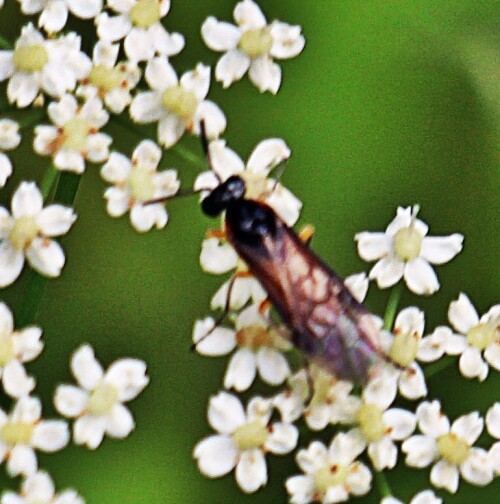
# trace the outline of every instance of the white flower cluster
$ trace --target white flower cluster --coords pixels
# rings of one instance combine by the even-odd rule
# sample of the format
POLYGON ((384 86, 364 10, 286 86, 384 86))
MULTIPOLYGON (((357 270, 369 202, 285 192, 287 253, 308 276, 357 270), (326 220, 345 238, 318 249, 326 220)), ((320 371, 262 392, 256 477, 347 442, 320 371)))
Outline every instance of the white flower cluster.
MULTIPOLYGON (((432 377, 456 357, 462 377, 482 381, 500 369, 500 304, 480 316, 465 293, 450 303, 448 317, 451 327, 441 326, 426 334, 424 312, 412 305, 397 312, 395 304, 387 308, 384 331, 380 319, 369 317, 388 361, 379 364, 361 390, 346 380, 339 380, 314 362, 300 370, 293 361, 292 329, 273 320, 268 295, 229 242, 223 219, 220 228, 209 231, 202 245, 200 264, 207 273, 231 275, 212 296, 211 309, 224 311, 217 322, 210 316, 196 322, 192 339, 199 354, 213 356, 231 355, 223 381, 224 389, 247 393, 258 378, 277 391, 267 397, 250 397, 244 404, 235 394, 223 390, 209 400, 208 421, 215 433, 198 442, 193 453, 201 473, 213 479, 234 471, 237 484, 246 493, 252 493, 268 483, 266 456, 294 454, 301 473, 288 478, 285 487, 293 504, 342 502, 365 494, 404 458, 407 467, 430 468, 430 483, 436 488, 456 493, 460 477, 477 486, 489 485, 500 473, 500 402, 483 411, 466 413, 450 423, 438 400, 431 400, 432 377), (307 446, 300 446, 301 425, 313 433, 329 429, 333 434, 328 445, 309 436, 307 446)), ((66 262, 64 251, 55 239, 69 232, 77 217, 73 209, 50 199, 69 172, 82 176, 90 164, 100 165, 100 175, 109 186, 104 193, 107 211, 113 218, 129 214, 132 226, 140 233, 165 227, 169 218, 165 203, 181 189, 176 169, 162 166, 163 148, 188 159, 194 157, 178 145, 186 132, 203 137, 211 170, 198 174, 193 188, 203 196, 234 175, 244 180, 245 197, 269 205, 288 228, 296 224, 303 203, 280 183, 280 168, 292 152, 282 138, 267 138, 257 145, 246 163, 221 138, 228 124, 220 105, 208 99, 212 68, 198 61, 189 71, 178 72, 171 60, 186 46, 183 35, 165 30, 164 21, 172 6, 169 0, 18 0, 20 13, 37 19, 24 25, 13 45, 0 51, 0 82, 6 82, 6 97, 12 108, 43 114, 43 123, 34 126, 33 151, 50 158, 52 166, 40 185, 23 180, 12 194, 10 211, 0 206, 0 289, 9 286, 21 275, 25 262, 44 277, 59 277, 66 262), (111 151, 113 126, 140 135, 142 139, 128 155, 111 151), (97 37, 90 42, 69 29, 71 17, 87 20, 97 37), (143 125, 156 125, 155 139, 149 138, 143 125)), ((0 409, 0 462, 5 462, 8 476, 22 476, 20 493, 4 492, 0 504, 44 502, 80 504, 84 501, 73 489, 57 494, 50 475, 39 469, 35 450, 54 453, 68 444, 71 431, 64 420, 43 420, 41 400, 31 395, 37 383, 24 367, 42 352, 41 329, 34 325, 15 331, 12 312, 0 301, 0 375, 4 393, 13 404, 7 413, 0 409)), ((95 450, 106 436, 125 439, 136 425, 125 403, 135 398, 149 383, 145 363, 133 358, 118 359, 105 372, 89 345, 82 345, 72 356, 70 366, 77 385, 58 385, 54 395, 55 408, 62 416, 72 419, 73 442, 95 450)), ((346 278, 344 283, 358 301, 363 302, 371 279, 382 289, 404 282, 417 295, 433 295, 441 286, 431 265, 445 264, 462 250, 463 235, 431 237, 415 206, 400 209, 384 233, 361 232, 355 238, 361 259, 376 262, 368 275, 361 273, 346 278)), ((306 45, 299 26, 268 20, 253 0, 237 1, 233 14, 235 25, 209 16, 202 24, 201 35, 208 48, 223 54, 215 64, 214 77, 226 89, 247 75, 260 92, 278 93, 283 78, 277 60, 296 57, 306 45)), ((18 148, 25 125, 3 117, 0 121, 0 187, 5 186, 14 168, 4 152, 18 148)), ((412 504, 436 504, 443 501, 429 488, 413 496, 412 504)), ((380 485, 383 504, 398 504, 386 482, 380 485)), ((313 233, 307 226, 297 238, 307 244, 313 233)), ((344 351, 356 354, 358 342, 349 340, 344 351)))
MULTIPOLYGON (((20 130, 33 127, 33 152, 49 158, 51 165, 40 183, 22 180, 12 192, 10 209, 0 207, 0 288, 8 287, 19 278, 26 262, 44 278, 60 277, 67 257, 56 239, 68 233, 78 217, 71 206, 76 193, 59 203, 65 182, 76 178, 61 171, 82 175, 90 164, 99 165, 102 178, 109 185, 104 194, 107 211, 113 218, 129 214, 132 226, 140 233, 165 227, 169 216, 164 201, 178 193, 180 186, 176 169, 162 167, 163 149, 174 148, 185 132, 205 135, 211 140, 210 153, 225 179, 233 172, 245 177, 256 193, 267 195, 269 202, 280 200, 283 218, 292 224, 296 221, 301 203, 278 183, 266 178, 277 160, 288 157, 289 149, 281 139, 263 141, 246 166, 219 138, 226 128, 226 117, 219 106, 207 98, 211 82, 211 68, 201 62, 179 75, 171 61, 185 46, 184 35, 165 30, 164 21, 172 6, 169 0, 18 0, 19 13, 31 19, 19 27, 20 35, 11 44, 0 35, 0 79, 6 91, 8 114, 24 109, 26 119, 18 122, 0 116, 0 187, 6 186, 14 165, 4 152, 16 149, 21 141, 20 130), (113 126, 137 132, 137 125, 157 123, 157 138, 150 138, 140 129, 141 140, 129 154, 111 151, 113 126), (72 30, 73 18, 87 21, 89 29, 83 36, 72 30)), ((31 396, 37 383, 24 367, 43 351, 42 330, 34 325, 15 331, 12 312, 0 301, 0 375, 4 393, 13 404, 8 413, 0 410, 0 461, 5 461, 9 476, 23 476, 20 493, 4 492, 0 498, 1 504, 44 502, 80 504, 84 501, 73 489, 57 494, 50 475, 38 469, 36 450, 54 452, 65 447, 71 437, 67 423, 61 420, 43 420, 41 400, 31 396)), ((58 413, 73 420, 72 435, 74 442, 95 450, 105 437, 124 438, 134 429, 134 419, 124 403, 135 398, 149 382, 144 361, 121 358, 104 371, 89 345, 82 345, 71 358, 71 370, 78 385, 59 385, 53 397, 58 413)), ((237 28, 209 17, 201 29, 206 44, 217 51, 229 50, 216 67, 216 78, 226 87, 249 71, 249 78, 260 90, 276 93, 281 83, 281 70, 273 60, 297 56, 305 45, 300 27, 275 21, 268 25, 259 7, 251 0, 238 2, 234 12, 237 28)), ((266 449, 283 454, 295 446, 287 440, 295 427, 274 425, 274 433, 265 434, 258 425, 266 427, 275 406, 268 400, 255 400, 246 414, 241 409, 225 426, 222 418, 212 423, 217 429, 237 431, 243 448, 250 443, 254 432, 266 438, 266 449)), ((273 376, 269 368, 282 355, 270 349, 259 357, 261 373, 273 376)), ((33 320, 40 300, 34 295, 26 300, 24 319, 33 320)), ((203 173, 198 179, 206 191, 217 184, 213 174, 203 173)), ((253 464, 253 454, 240 464, 243 478, 250 486, 255 485, 245 468, 253 464)), ((255 299, 265 299, 263 289, 253 280, 246 283, 255 299)), ((237 411, 238 400, 227 395, 219 399, 237 411)), ((239 322, 244 326, 253 326, 252 314, 239 322)), ((291 373, 287 366, 282 373, 281 382, 291 373)), ((261 456, 258 472, 265 474, 261 456)), ((27 281, 40 280, 35 273, 27 281)))
MULTIPOLYGON (((272 321, 266 293, 227 239, 223 222, 220 230, 210 230, 202 246, 200 262, 203 269, 212 274, 232 273, 212 297, 211 308, 224 310, 217 323, 211 317, 195 322, 192 341, 200 354, 210 356, 231 355, 222 385, 239 393, 247 391, 258 377, 269 386, 279 387, 278 393, 268 398, 256 397, 249 399, 246 416, 237 397, 222 391, 209 401, 208 420, 216 434, 200 441, 193 450, 200 472, 211 478, 223 476, 234 469, 237 483, 244 492, 252 493, 268 482, 264 454, 288 454, 299 445, 297 422, 303 422, 312 433, 332 427, 337 430, 328 447, 318 440, 295 452, 297 463, 303 474, 290 477, 285 485, 293 504, 342 502, 368 493, 383 471, 394 469, 402 452, 407 466, 421 468, 433 464, 429 480, 434 487, 453 493, 457 492, 460 474, 468 483, 480 486, 489 485, 499 472, 499 442, 484 448, 473 446, 483 429, 484 421, 478 411, 462 416, 451 425, 442 412, 439 401, 425 401, 432 383, 433 363, 448 356, 460 356, 459 367, 463 377, 484 380, 490 367, 500 371, 500 305, 496 305, 480 318, 464 293, 450 305, 449 319, 453 329, 440 326, 426 336, 424 312, 413 306, 402 309, 394 318, 391 331, 380 331, 381 346, 390 361, 375 371, 361 392, 348 381, 339 380, 313 363, 296 372, 292 371, 290 328, 272 321), (262 405, 266 414, 257 418, 252 412, 256 404, 262 405), (231 326, 221 324, 224 316, 229 318, 231 326), (279 435, 280 446, 274 444, 274 435, 279 435), (415 408, 407 407, 410 400, 415 408)), ((356 299, 362 302, 367 292, 369 279, 375 279, 380 288, 394 286, 403 276, 409 289, 418 294, 431 294, 440 287, 430 264, 446 263, 461 250, 463 237, 457 234, 446 237, 426 238, 428 226, 416 218, 417 207, 398 210, 398 214, 385 233, 361 233, 356 236, 361 257, 368 260, 380 259, 367 278, 364 273, 350 276, 344 281, 356 299)), ((293 225, 299 217, 301 202, 269 176, 271 168, 290 156, 290 151, 281 139, 268 139, 257 146, 246 164, 220 140, 209 143, 209 157, 213 171, 200 174, 194 188, 208 191, 235 174, 243 178, 247 186, 246 197, 267 203, 286 224, 293 225)), ((485 415, 488 433, 497 440, 500 426, 500 409, 497 402, 485 415)), ((442 503, 432 490, 424 490, 412 499, 412 503, 442 503)), ((402 502, 392 496, 382 493, 384 504, 402 502)), ((310 235, 307 229, 301 237, 306 240, 310 235)))
MULTIPOLYGON (((68 490, 56 495, 53 482, 47 473, 38 469, 36 451, 51 453, 61 450, 69 443, 70 435, 67 423, 62 420, 45 420, 42 416, 42 404, 40 399, 31 395, 35 387, 35 379, 27 374, 24 364, 35 360, 43 350, 42 331, 38 326, 30 326, 20 330, 15 330, 13 315, 5 303, 0 302, 0 373, 4 392, 15 401, 8 413, 0 409, 0 463, 5 462, 8 476, 24 476, 21 492, 27 502, 63 502, 69 504, 83 504, 83 499, 73 490, 68 490)), ((105 434, 115 438, 125 438, 134 429, 134 421, 129 411, 122 403, 130 400, 137 396, 149 382, 144 362, 134 359, 121 359, 112 364, 105 374, 95 358, 91 346, 83 345, 71 358, 71 368, 80 386, 60 385, 54 395, 55 408, 64 416, 76 419, 73 425, 73 441, 94 450, 102 441, 105 434)), ((7 492, 2 495, 0 502, 4 504, 19 502, 17 494, 7 492)))

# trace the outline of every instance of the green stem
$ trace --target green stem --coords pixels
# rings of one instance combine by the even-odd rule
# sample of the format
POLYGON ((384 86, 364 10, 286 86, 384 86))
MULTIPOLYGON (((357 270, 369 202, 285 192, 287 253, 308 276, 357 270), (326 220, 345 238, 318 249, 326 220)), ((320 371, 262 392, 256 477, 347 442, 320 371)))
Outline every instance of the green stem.
POLYGON ((44 201, 46 201, 59 175, 59 172, 52 163, 45 173, 41 183, 40 188, 44 201))
POLYGON ((7 40, 0 36, 0 47, 4 49, 11 50, 12 48, 12 46, 7 40))
POLYGON ((183 159, 195 165, 207 169, 207 164, 204 158, 201 158, 184 147, 178 144, 177 144, 170 149, 177 154, 183 159))
POLYGON ((403 284, 404 283, 400 282, 392 288, 389 298, 384 316, 384 330, 391 331, 393 327, 396 314, 401 297, 403 289, 403 284))
POLYGON ((45 110, 40 110, 31 115, 19 121, 18 122, 20 129, 23 129, 31 126, 38 123, 44 118, 46 117, 46 113, 45 110))
POLYGON ((392 491, 390 487, 389 483, 383 471, 377 472, 379 471, 374 472, 380 496, 383 498, 383 497, 387 497, 392 495, 392 491))
POLYGON ((436 362, 426 367, 424 371, 424 374, 427 380, 428 379, 438 374, 442 371, 448 368, 455 360, 451 358, 442 358, 436 362))
MULTIPOLYGON (((168 149, 178 155, 179 157, 188 162, 202 168, 207 169, 207 164, 205 159, 193 153, 184 147, 178 144, 177 144, 168 149)), ((145 136, 143 131, 136 127, 135 124, 128 121, 119 116, 112 116, 111 121, 124 128, 143 139, 150 138, 145 136)))
MULTIPOLYGON (((18 326, 21 327, 34 323, 37 319, 41 302, 47 282, 47 278, 39 274, 35 271, 31 269, 28 274, 26 291, 23 304, 20 315, 17 318, 18 326)), ((75 174, 66 172, 62 173, 58 173, 52 165, 45 175, 42 184, 42 190, 49 194, 56 180, 57 184, 55 191, 54 200, 67 205, 73 205, 77 192, 81 177, 75 174)))

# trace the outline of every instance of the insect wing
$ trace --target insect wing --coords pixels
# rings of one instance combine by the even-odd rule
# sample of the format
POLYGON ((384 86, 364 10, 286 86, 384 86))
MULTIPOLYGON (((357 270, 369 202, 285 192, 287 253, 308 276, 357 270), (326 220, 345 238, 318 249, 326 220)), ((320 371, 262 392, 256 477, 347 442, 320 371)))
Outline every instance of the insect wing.
MULTIPOLYGON (((259 203, 260 210, 266 212, 266 227, 259 232, 259 238, 247 241, 242 236, 239 221, 227 214, 226 224, 229 238, 239 254, 246 262, 250 270, 267 291, 269 298, 292 333, 292 341, 305 355, 340 379, 347 379, 359 384, 366 384, 372 364, 388 359, 380 349, 380 333, 374 318, 365 307, 356 300, 347 288, 340 277, 305 245, 295 233, 282 222, 270 208, 259 203)), ((242 205, 255 203, 245 200, 242 205)))

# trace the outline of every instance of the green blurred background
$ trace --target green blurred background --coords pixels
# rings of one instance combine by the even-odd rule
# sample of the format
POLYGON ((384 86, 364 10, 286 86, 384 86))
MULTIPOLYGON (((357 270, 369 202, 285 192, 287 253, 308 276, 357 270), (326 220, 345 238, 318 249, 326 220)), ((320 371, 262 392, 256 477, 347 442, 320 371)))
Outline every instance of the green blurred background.
MULTIPOLYGON (((398 205, 421 204, 420 217, 431 225, 430 235, 464 233, 465 249, 454 261, 437 269, 442 288, 428 300, 404 294, 403 304, 414 303, 426 311, 427 331, 447 322, 448 303, 464 290, 481 313, 498 300, 499 159, 500 107, 500 38, 498 30, 500 3, 494 0, 363 1, 260 2, 268 18, 302 25, 308 43, 301 57, 282 63, 283 83, 278 96, 262 95, 245 79, 225 91, 215 82, 208 97, 221 105, 228 118, 227 143, 246 158, 256 143, 270 136, 284 137, 294 152, 282 179, 305 203, 300 223, 313 223, 317 230, 312 247, 342 275, 369 269, 357 256, 353 236, 361 230, 383 230, 393 217, 398 205)), ((52 473, 60 489, 73 485, 91 504, 174 503, 284 502, 283 480, 298 471, 291 458, 268 457, 269 484, 253 496, 244 496, 237 488, 233 475, 213 481, 201 477, 192 459, 192 448, 199 439, 211 432, 206 421, 207 399, 220 389, 227 359, 203 358, 189 351, 193 320, 208 314, 209 298, 223 279, 204 275, 197 264, 205 229, 218 225, 202 215, 196 197, 171 201, 168 228, 142 236, 133 231, 126 217, 116 221, 107 216, 102 196, 105 186, 95 165, 86 168, 75 205, 79 218, 71 233, 61 240, 67 253, 67 264, 60 279, 48 283, 38 322, 43 327, 46 348, 38 360, 27 367, 38 379, 37 393, 45 400, 45 416, 54 415, 50 397, 57 383, 71 381, 68 365, 70 354, 83 342, 91 343, 103 365, 128 354, 147 361, 151 384, 131 406, 138 428, 126 442, 106 440, 95 454, 74 445, 59 454, 39 457, 40 465, 52 473)), ((171 59, 179 74, 201 61, 214 66, 218 55, 205 49, 198 30, 208 14, 230 21, 235 2, 226 0, 175 1, 164 23, 169 30, 182 32, 188 41, 184 52, 171 59)), ((500 381, 494 372, 483 384, 460 379, 454 365, 430 382, 430 398, 439 398, 451 418, 474 409, 485 411, 498 397, 500 381)), ((21 178, 40 180, 49 162, 31 153, 30 133, 24 133, 22 146, 11 155, 17 170, 0 196, 5 206, 21 178)), ((396 496, 406 499, 428 485, 429 469, 409 471, 402 463, 387 476, 396 496)), ((450 503, 498 502, 499 481, 483 490, 461 481, 457 495, 442 494, 450 503)), ((13 43, 25 19, 19 15, 17 2, 9 0, 0 12, 0 35, 13 43)), ((114 138, 113 148, 129 154, 140 138, 112 122, 106 129, 114 138)), ((177 167, 187 188, 200 169, 167 151, 161 165, 177 167)), ((2 291, 2 297, 19 314, 27 271, 14 287, 2 291)), ((85 49, 92 48, 94 33, 92 22, 73 22, 69 25, 83 33, 85 49)), ((382 313, 388 295, 372 289, 367 302, 375 312, 382 313)), ((186 138, 181 143, 201 156, 198 139, 186 138)), ((379 502, 376 490, 358 502, 379 502)), ((0 105, 5 105, 5 82, 0 87, 0 105)), ((271 391, 258 384, 251 393, 271 391)), ((2 473, 1 488, 12 486, 2 473)))

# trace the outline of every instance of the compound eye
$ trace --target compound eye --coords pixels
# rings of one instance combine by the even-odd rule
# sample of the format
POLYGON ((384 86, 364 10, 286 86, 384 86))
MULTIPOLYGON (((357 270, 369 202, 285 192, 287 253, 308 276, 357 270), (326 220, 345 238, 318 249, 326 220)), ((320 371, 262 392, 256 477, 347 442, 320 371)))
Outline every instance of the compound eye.
POLYGON ((246 186, 244 180, 238 176, 234 175, 228 178, 224 184, 227 190, 226 195, 227 200, 238 200, 243 198, 246 190, 246 186))

